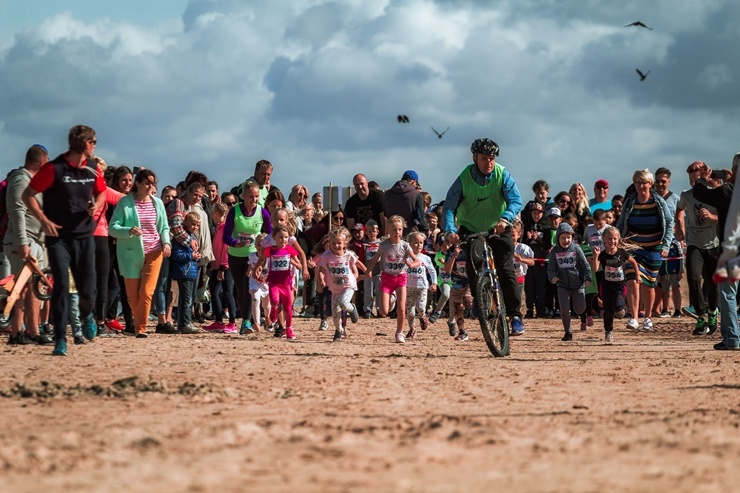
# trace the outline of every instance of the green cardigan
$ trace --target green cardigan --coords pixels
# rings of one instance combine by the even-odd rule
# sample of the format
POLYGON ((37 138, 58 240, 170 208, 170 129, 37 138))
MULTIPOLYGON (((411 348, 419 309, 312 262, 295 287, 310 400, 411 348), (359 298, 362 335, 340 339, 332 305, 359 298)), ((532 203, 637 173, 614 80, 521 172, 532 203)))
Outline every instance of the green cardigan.
MULTIPOLYGON (((143 241, 141 236, 133 236, 129 234, 131 227, 141 227, 135 206, 133 195, 131 194, 122 198, 117 204, 109 225, 109 235, 117 239, 117 261, 122 277, 132 279, 141 277, 141 273, 144 263, 144 256, 143 241)), ((164 205, 160 198, 152 197, 157 215, 156 223, 162 244, 170 244, 170 230, 164 205)))

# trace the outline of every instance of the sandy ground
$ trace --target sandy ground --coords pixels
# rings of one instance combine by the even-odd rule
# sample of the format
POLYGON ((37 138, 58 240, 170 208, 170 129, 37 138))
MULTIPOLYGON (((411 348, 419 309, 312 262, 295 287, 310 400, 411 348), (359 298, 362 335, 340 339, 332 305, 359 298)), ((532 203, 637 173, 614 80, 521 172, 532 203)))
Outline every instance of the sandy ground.
POLYGON ((51 347, 1 346, 0 407, 4 422, 0 434, 0 490, 4 492, 173 491, 204 492, 378 492, 534 491, 555 492, 652 491, 692 492, 737 491, 737 467, 740 455, 740 353, 711 350, 720 337, 692 337, 690 319, 656 319, 653 332, 616 330, 614 345, 604 345, 601 321, 570 343, 561 342, 560 320, 528 320, 526 333, 512 341, 512 356, 502 359, 491 357, 476 325, 469 325, 471 338, 464 342, 452 341, 442 320, 404 345, 392 343, 395 320, 360 320, 345 342, 331 343, 332 332, 318 332, 318 320, 296 320, 298 342, 291 343, 264 333, 248 337, 218 334, 102 338, 84 346, 71 346, 67 358, 50 357, 51 347))

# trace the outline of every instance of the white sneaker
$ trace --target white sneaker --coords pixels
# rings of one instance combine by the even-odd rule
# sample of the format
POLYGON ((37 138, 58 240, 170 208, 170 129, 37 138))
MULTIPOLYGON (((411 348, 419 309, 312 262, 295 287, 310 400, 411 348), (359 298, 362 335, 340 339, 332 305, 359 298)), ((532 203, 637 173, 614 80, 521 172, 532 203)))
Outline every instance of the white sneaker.
POLYGON ((645 330, 652 330, 653 328, 653 324, 651 319, 649 318, 644 318, 642 327, 644 331, 645 330))
POLYGON ((328 324, 327 320, 321 320, 319 329, 320 331, 324 331, 328 330, 328 324))
POLYGON ((627 328, 629 329, 636 330, 639 328, 639 324, 636 319, 632 318, 631 318, 627 324, 627 328))
POLYGON ((405 337, 403 333, 404 332, 397 332, 395 335, 395 339, 396 343, 403 344, 405 344, 405 337))
POLYGON ((609 332, 605 332, 605 343, 608 344, 612 344, 613 340, 613 335, 611 331, 607 331, 609 332))

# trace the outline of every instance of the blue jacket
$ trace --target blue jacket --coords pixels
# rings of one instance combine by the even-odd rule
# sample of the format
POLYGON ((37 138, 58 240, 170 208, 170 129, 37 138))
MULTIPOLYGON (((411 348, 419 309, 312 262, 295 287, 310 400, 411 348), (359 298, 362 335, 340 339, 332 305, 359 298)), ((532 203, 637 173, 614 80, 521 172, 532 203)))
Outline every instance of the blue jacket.
MULTIPOLYGON (((522 210, 523 206, 521 195, 515 182, 508 171, 504 169, 501 189, 506 205, 505 211, 501 215, 500 219, 512 224, 518 213, 522 210)), ((457 227, 455 223, 455 214, 460 204, 464 200, 463 193, 463 186, 459 175, 449 189, 446 196, 443 209, 443 227, 446 232, 457 232, 457 227)), ((490 182, 493 178, 493 173, 487 176, 480 175, 476 166, 471 167, 471 175, 476 183, 482 186, 490 182)))
POLYGON ((195 235, 189 235, 187 242, 188 246, 183 245, 177 241, 172 242, 172 250, 170 258, 170 274, 173 279, 178 280, 189 279, 193 280, 197 278, 198 270, 198 265, 197 261, 193 259, 193 249, 188 244, 195 239, 195 235))
MULTIPOLYGON (((591 271, 583 250, 573 241, 566 250, 561 247, 557 239, 551 251, 547 268, 548 278, 551 281, 554 277, 558 278, 557 286, 567 289, 580 289, 584 287, 586 281, 591 281, 591 271)), ((557 238, 564 234, 574 235, 574 231, 570 225, 566 223, 562 223, 558 226, 557 233, 557 238)))
MULTIPOLYGON (((663 232, 661 243, 661 249, 666 252, 669 252, 674 236, 674 219, 664 199, 652 190, 650 192, 657 203, 662 222, 663 232)), ((626 196, 623 205, 623 209, 616 226, 620 231, 623 238, 628 234, 628 219, 633 209, 637 199, 637 195, 633 193, 626 196)))

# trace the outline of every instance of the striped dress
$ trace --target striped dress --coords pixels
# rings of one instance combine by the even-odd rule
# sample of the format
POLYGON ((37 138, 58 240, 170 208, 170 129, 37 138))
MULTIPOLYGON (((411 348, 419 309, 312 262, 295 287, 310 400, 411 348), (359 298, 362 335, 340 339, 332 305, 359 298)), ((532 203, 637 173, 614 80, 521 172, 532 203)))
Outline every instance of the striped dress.
MULTIPOLYGON (((663 226, 659 206, 652 195, 644 205, 636 201, 627 221, 628 232, 626 240, 641 247, 631 252, 638 264, 640 282, 648 286, 654 287, 662 261, 661 253, 663 233, 663 226)), ((626 280, 635 280, 636 276, 631 264, 626 264, 625 269, 626 280)))

